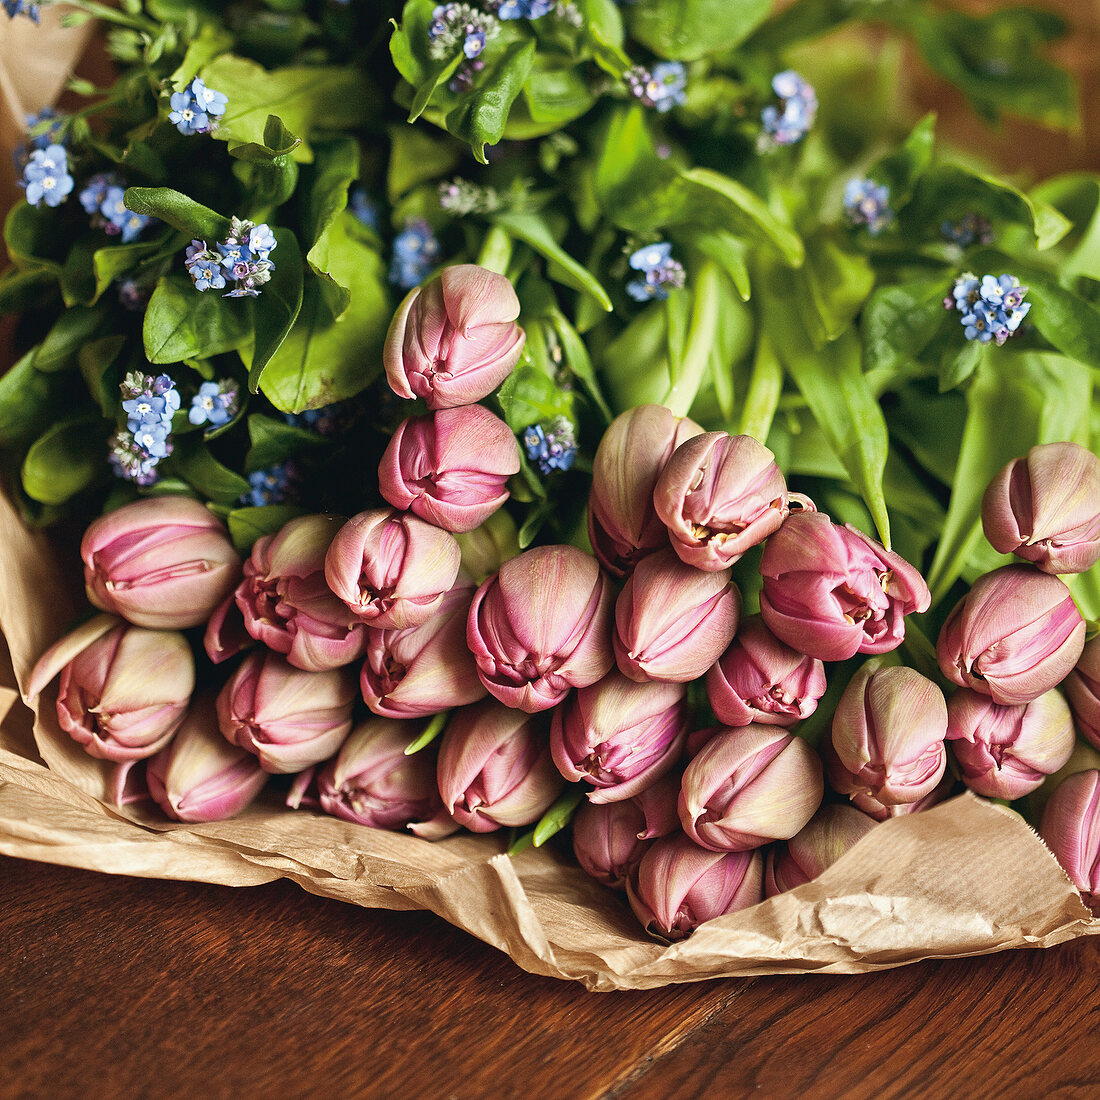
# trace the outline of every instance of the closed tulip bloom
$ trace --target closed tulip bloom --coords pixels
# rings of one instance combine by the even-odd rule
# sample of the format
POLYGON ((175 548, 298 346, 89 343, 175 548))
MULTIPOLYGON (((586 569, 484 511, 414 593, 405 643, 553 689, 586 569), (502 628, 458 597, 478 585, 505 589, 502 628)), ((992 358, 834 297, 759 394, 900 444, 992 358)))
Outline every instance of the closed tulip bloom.
POLYGON ((819 807, 824 791, 821 762, 807 742, 777 727, 751 725, 718 734, 706 743, 684 770, 678 813, 685 832, 695 843, 714 851, 741 851, 755 848, 777 839, 787 839, 803 828, 819 807))
POLYGON ((1008 565, 977 578, 969 593, 956 605, 942 628, 937 645, 937 659, 942 672, 955 683, 991 697, 997 704, 1010 705, 1029 702, 1055 687, 1069 674, 1083 651, 1086 626, 1069 591, 1061 580, 1025 565, 1008 565))
POLYGON ((688 418, 677 418, 665 406, 645 405, 633 408, 615 418, 602 437, 594 461, 588 513, 589 536, 597 558, 605 569, 617 578, 625 577, 642 557, 669 545, 668 531, 654 508, 653 491, 661 471, 678 446, 687 439, 704 431, 700 426, 688 418))
POLYGON ((413 627, 369 631, 367 652, 360 679, 364 701, 375 714, 392 718, 416 718, 475 702, 487 693, 478 677, 476 664, 466 644, 466 619, 474 589, 460 583, 445 595, 438 609, 427 622, 413 627))
POLYGON ((700 848, 681 832, 656 840, 645 854, 635 874, 627 883, 628 899, 635 914, 648 933, 675 942, 684 939, 705 921, 750 907, 763 900, 763 857, 761 851, 717 852, 700 848))
POLYGON ((351 731, 351 711, 355 694, 354 678, 347 669, 313 672, 297 669, 276 653, 258 651, 248 656, 218 694, 216 706, 219 726, 226 740, 257 755, 265 771, 280 774, 300 772, 333 756, 351 731))
POLYGON ((290 520, 279 532, 259 538, 244 568, 244 578, 236 590, 235 599, 249 634, 283 656, 296 667, 307 671, 321 671, 337 668, 361 658, 367 646, 367 627, 330 589, 325 578, 325 557, 342 521, 332 516, 310 515, 290 520))
POLYGON ((560 773, 571 782, 587 782, 595 788, 587 795, 592 803, 621 801, 645 789, 675 765, 679 758, 687 729, 686 691, 681 684, 635 683, 614 670, 598 683, 580 689, 553 711, 549 748, 560 773))
POLYGON ((654 490, 654 504, 658 515, 667 527, 675 552, 687 563, 704 570, 722 570, 733 564, 749 549, 758 544, 779 528, 788 513, 787 486, 770 450, 751 436, 714 431, 690 438, 679 446, 661 473, 654 490))
POLYGON ((437 781, 445 808, 458 823, 474 832, 490 832, 499 828, 535 824, 560 793, 565 784, 552 761, 546 743, 546 719, 533 717, 489 699, 453 714, 446 728, 439 751, 437 781))
POLYGON ((354 727, 335 758, 325 766, 318 777, 319 803, 326 812, 342 819, 374 828, 393 830, 408 829, 426 839, 437 839, 456 831, 457 825, 444 810, 436 782, 436 753, 431 748, 406 756, 404 751, 419 732, 419 724, 374 717, 354 727))
POLYGON ((831 729, 831 744, 838 760, 849 775, 846 784, 837 778, 839 793, 850 795, 863 790, 884 805, 917 801, 935 789, 946 769, 947 706, 942 692, 935 683, 910 668, 898 666, 875 669, 876 662, 869 662, 857 671, 838 702, 831 729))
POLYGON ((1082 894, 1086 903, 1095 908, 1100 906, 1100 771, 1093 769, 1071 775, 1063 780, 1049 800, 1043 814, 1040 831, 1043 838, 1073 883, 1082 894))
POLYGON ((241 559, 230 542, 224 525, 195 499, 172 495, 137 500, 93 521, 80 543, 87 596, 95 606, 119 615, 138 626, 162 629, 180 629, 203 624, 234 587, 241 575, 241 559))
POLYGON ((706 682, 708 697, 716 717, 726 726, 742 726, 753 722, 789 727, 814 713, 827 685, 822 661, 804 655, 776 638, 757 614, 742 620, 732 643, 707 673, 706 682))
POLYGON ((1059 442, 1032 447, 1026 457, 1013 460, 991 481, 982 501, 982 526, 989 541, 1000 553, 1011 553, 1034 563, 1040 570, 1052 574, 1084 572, 1100 560, 1100 457, 1074 442, 1059 442))
POLYGON ((266 783, 268 775, 255 755, 226 741, 219 731, 213 696, 203 696, 192 704, 187 716, 169 745, 149 761, 146 772, 149 793, 169 818, 187 822, 207 822, 223 820, 235 816, 252 802, 266 783))
MULTIPOLYGON (((851 805, 879 823, 895 817, 922 812, 943 802, 954 793, 955 780, 950 770, 946 770, 940 781, 930 793, 914 802, 887 806, 865 791, 856 791, 849 796, 851 805)), ((848 776, 837 760, 828 741, 821 748, 828 781, 838 791, 843 784, 833 782, 839 768, 843 775, 848 776)), ((849 790, 851 785, 849 775, 849 790)))
POLYGON ((796 888, 816 878, 850 849, 878 823, 873 818, 851 806, 839 804, 828 804, 822 806, 806 826, 797 834, 786 842, 775 845, 768 853, 765 866, 765 895, 769 897, 796 888))
POLYGON ((28 689, 28 697, 34 697, 60 672, 56 709, 60 726, 92 756, 116 762, 130 762, 154 755, 172 738, 184 718, 195 683, 194 663, 187 641, 179 632, 152 630, 133 626, 102 614, 79 627, 48 650, 34 667, 28 689))
POLYGON ((573 546, 558 545, 534 548, 504 563, 497 574, 479 587, 471 605, 467 622, 467 642, 477 664, 478 674, 486 689, 506 705, 532 713, 550 708, 565 698, 571 687, 584 687, 603 678, 613 665, 609 636, 613 590, 594 558, 573 546))
POLYGON ((518 444, 509 427, 490 411, 476 404, 405 420, 389 442, 378 466, 379 492, 395 509, 408 510, 425 520, 453 533, 470 532, 486 521, 508 499, 507 480, 521 469, 518 444))
POLYGON ((615 606, 614 656, 621 672, 631 679, 688 682, 704 675, 733 640, 740 616, 741 597, 729 570, 705 572, 685 564, 669 549, 652 554, 640 561, 619 596, 615 606))
POLYGON ((493 392, 511 373, 522 353, 526 333, 515 323, 520 307, 514 289, 505 276, 468 264, 445 268, 438 278, 409 292, 393 317, 384 345, 383 362, 390 386, 400 398, 423 398, 431 410, 473 404, 493 392))
POLYGON ((1067 761, 1074 747, 1075 735, 1069 707, 1059 693, 1053 690, 1028 703, 1006 706, 997 705, 987 696, 962 688, 948 700, 948 737, 960 767, 963 781, 972 791, 987 797, 1014 800, 1039 787, 1047 775, 1053 774, 1067 761))
POLYGON ((1086 644, 1076 665, 1062 683, 1078 729, 1086 740, 1095 748, 1100 749, 1100 638, 1094 638, 1086 644))
POLYGON ((453 535, 412 515, 389 509, 376 509, 353 516, 339 529, 326 553, 324 575, 330 589, 360 620, 376 628, 415 626, 430 619, 456 581, 461 553, 453 535))
POLYGON ((912 565, 854 528, 835 524, 822 512, 803 512, 790 515, 765 544, 760 566, 764 584, 760 599, 763 620, 776 636, 796 650, 824 661, 840 661, 859 653, 883 653, 896 648, 904 640, 904 615, 927 610, 931 596, 923 579, 912 565))

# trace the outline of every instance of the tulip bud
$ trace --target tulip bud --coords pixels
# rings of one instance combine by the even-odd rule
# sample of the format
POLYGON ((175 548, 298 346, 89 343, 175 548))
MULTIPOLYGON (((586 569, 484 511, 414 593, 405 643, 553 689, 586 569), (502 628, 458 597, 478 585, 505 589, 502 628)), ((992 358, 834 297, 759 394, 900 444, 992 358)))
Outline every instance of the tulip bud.
POLYGON ((1029 702, 1058 685, 1069 673, 1082 653, 1086 627, 1069 591, 1061 580, 1025 565, 1009 565, 978 577, 968 594, 952 610, 941 631, 937 646, 938 664, 945 675, 955 683, 991 697, 997 704, 1008 705, 1029 702))
POLYGON ((790 515, 765 544, 760 569, 764 580, 760 601, 764 621, 776 636, 796 650, 824 661, 840 661, 859 653, 884 653, 897 647, 904 640, 904 615, 927 610, 931 593, 916 569, 894 552, 888 551, 853 527, 836 525, 822 512, 803 512, 790 515))
POLYGON ((318 778, 320 804, 326 812, 340 818, 374 828, 400 830, 406 827, 424 839, 438 839, 456 831, 457 825, 444 811, 436 782, 436 753, 427 749, 407 756, 404 752, 418 734, 418 724, 377 717, 355 726, 336 757, 321 772, 318 778))
POLYGON ((522 354, 525 332, 515 323, 520 307, 513 287, 504 276, 467 263, 445 268, 439 277, 411 291, 397 309, 389 328, 383 351, 383 362, 390 386, 397 395, 406 399, 423 398, 432 410, 473 404, 494 391, 510 374, 522 354))
POLYGON ((661 471, 678 446, 685 440, 702 432, 702 428, 689 418, 676 418, 664 405, 644 405, 631 409, 615 418, 602 437, 594 461, 588 515, 589 536, 596 556, 603 567, 618 579, 627 575, 641 558, 654 551, 668 546, 668 532, 654 509, 653 491, 661 471))
POLYGON ((237 604, 235 592, 231 592, 212 612, 203 635, 203 647, 212 664, 219 664, 256 645, 256 641, 246 628, 244 618, 237 604))
POLYGON ((1100 637, 1093 639, 1086 644, 1076 665, 1062 683, 1077 726, 1084 738, 1095 748, 1100 749, 1100 637))
POLYGON ((378 466, 379 492, 394 508, 410 510, 430 523, 454 533, 469 532, 487 520, 508 499, 507 480, 520 470, 519 448, 515 437, 504 421, 477 404, 404 420, 390 441, 378 466))
POLYGON ((213 822, 233 817, 252 802, 266 783, 268 776, 253 753, 232 745, 219 733, 214 698, 205 694, 195 700, 171 743, 149 761, 145 772, 150 795, 169 817, 186 822, 213 822))
POLYGON ((1073 883, 1082 894, 1086 903, 1095 908, 1100 906, 1100 770, 1088 770, 1070 776, 1063 781, 1050 798, 1044 811, 1040 831, 1043 838, 1073 883))
POLYGON ((1014 800, 1039 787, 1046 776, 1055 772, 1065 763, 1073 750, 1075 735, 1069 708, 1062 696, 1053 690, 1027 703, 1001 707, 985 695, 962 688, 948 700, 948 738, 961 769, 963 782, 973 791, 987 797, 1014 800))
POLYGON ((840 804, 828 804, 821 807, 807 825, 797 834, 785 843, 777 844, 768 852, 765 868, 765 895, 769 897, 796 888, 816 878, 850 849, 878 823, 873 818, 853 807, 840 804))
POLYGON ((515 523, 505 510, 498 510, 484 522, 471 531, 454 535, 461 552, 461 568, 478 586, 499 570, 502 563, 520 554, 518 531, 515 523))
POLYGON ((674 941, 684 939, 705 921, 750 907, 763 900, 763 857, 760 851, 716 852, 700 848, 684 835, 679 833, 656 840, 645 854, 635 874, 627 883, 628 899, 635 914, 648 933, 674 941))
POLYGON ((438 609, 427 622, 414 627, 369 631, 366 659, 361 672, 361 687, 364 700, 375 714, 392 718, 416 718, 475 702, 487 693, 478 677, 475 662, 466 644, 466 621, 473 590, 460 584, 445 595, 438 609))
POLYGON ((621 801, 645 789, 676 764, 682 748, 688 721, 685 689, 679 684, 635 683, 614 670, 598 683, 581 688, 553 711, 549 746, 560 773, 571 782, 585 781, 596 788, 588 794, 592 803, 621 801))
POLYGON ((631 679, 687 682, 703 676, 733 640, 740 615, 740 595, 729 570, 705 572, 683 563, 670 549, 653 553, 640 561, 619 596, 615 608, 614 656, 620 670, 631 679))
POLYGON ((806 825, 819 806, 824 792, 821 764, 815 752, 804 740, 776 727, 750 725, 739 729, 725 731, 711 738, 685 768, 679 802, 679 816, 685 832, 695 843, 714 851, 741 851, 759 847, 773 840, 790 838, 806 825))
POLYGON ((557 798, 564 785, 546 747, 546 722, 489 699, 453 714, 443 735, 438 761, 438 784, 445 808, 457 822, 474 832, 489 832, 505 826, 533 825, 557 798))
POLYGON ((123 623, 111 616, 99 615, 53 645, 35 665, 26 694, 32 699, 60 672, 56 709, 60 726, 92 756, 116 762, 130 762, 151 756, 169 742, 184 718, 195 682, 194 662, 185 638, 177 632, 148 630, 123 623))
POLYGON ((839 793, 850 795, 864 790, 885 806, 916 801, 932 791, 945 773, 946 763, 947 706, 942 692, 935 683, 906 666, 878 668, 875 661, 864 663, 848 684, 835 710, 830 743, 847 777, 829 774, 839 793))
POLYGON ((325 556, 325 578, 332 592, 361 620, 376 628, 400 628, 417 625, 430 619, 456 581, 461 554, 454 536, 415 516, 388 509, 374 509, 351 518, 336 534, 325 556))
POLYGON ((229 540, 224 526, 198 500, 172 495, 145 498, 124 506, 92 522, 80 543, 87 595, 95 606, 119 615, 138 626, 164 629, 179 629, 203 624, 240 578, 241 560, 229 540))
POLYGON ((706 682, 708 697, 716 717, 726 726, 742 726, 753 722, 789 727, 814 713, 827 685, 823 663, 792 649, 773 635, 758 614, 742 620, 732 644, 707 673, 706 682))
POLYGON ((351 663, 362 656, 367 646, 367 628, 330 589, 325 579, 325 556, 341 522, 335 516, 309 515, 290 520, 278 533, 259 538, 244 568, 244 577, 234 596, 249 635, 286 657, 293 666, 308 671, 325 671, 351 663))
MULTIPOLYGON (((851 805, 877 822, 885 821, 895 817, 922 812, 943 802, 954 793, 955 780, 950 771, 946 770, 944 776, 932 791, 917 801, 887 806, 865 791, 857 791, 850 795, 851 805)), ((834 782, 834 777, 841 773, 849 778, 849 790, 852 782, 850 776, 842 767, 837 760, 830 743, 826 741, 821 749, 828 780, 836 789, 840 790, 841 784, 834 782)))
POLYGON ((347 669, 312 672, 295 668, 276 653, 258 651, 248 656, 220 692, 216 702, 219 727, 227 740, 257 755, 265 771, 282 774, 299 772, 334 755, 351 730, 351 710, 355 693, 354 678, 347 669))
POLYGON ((787 486, 770 450, 750 436, 715 431, 696 436, 682 443, 663 469, 654 489, 654 508, 669 531, 673 549, 685 563, 707 570, 722 570, 733 564, 747 551, 778 529, 788 513, 787 486))
POLYGON ((1074 442, 1059 442, 1031 447, 1026 457, 1010 461, 990 483, 982 501, 982 523, 987 539, 999 553, 1013 553, 1033 563, 1042 571, 1052 574, 1085 572, 1100 559, 1100 457, 1074 442))
POLYGON ((563 699, 571 687, 584 687, 605 677, 613 662, 609 641, 613 588, 593 557, 571 546, 558 545, 534 548, 504 563, 497 574, 479 587, 471 605, 467 622, 467 642, 477 664, 479 677, 489 692, 507 705, 532 713, 550 708, 563 699))

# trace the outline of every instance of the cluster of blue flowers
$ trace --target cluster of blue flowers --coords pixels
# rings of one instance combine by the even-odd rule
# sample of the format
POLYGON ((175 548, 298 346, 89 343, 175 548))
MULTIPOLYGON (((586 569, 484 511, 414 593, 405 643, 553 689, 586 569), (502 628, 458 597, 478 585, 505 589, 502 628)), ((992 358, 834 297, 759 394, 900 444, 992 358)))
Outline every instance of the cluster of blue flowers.
POLYGON ((229 422, 239 409, 239 391, 236 383, 231 379, 223 379, 216 382, 208 381, 201 384, 197 393, 192 397, 191 406, 188 412, 188 419, 191 424, 196 426, 208 424, 212 427, 219 427, 229 422))
POLYGON ((547 475, 554 470, 567 470, 573 466, 577 449, 574 425, 565 416, 558 416, 545 427, 538 423, 525 428, 523 440, 528 460, 535 463, 543 475, 547 475))
POLYGON ((772 80, 772 89, 779 98, 779 105, 769 104, 762 110, 762 120, 767 143, 775 146, 790 145, 799 142, 812 127, 815 121, 818 105, 814 88, 799 74, 791 69, 775 74, 772 80))
POLYGON ((168 117, 181 134, 188 135, 207 133, 216 126, 218 117, 225 113, 228 96, 207 87, 201 78, 195 77, 184 91, 173 93, 170 98, 171 110, 168 117))
POLYGON ((260 293, 260 287, 270 280, 274 264, 269 257, 277 242, 267 223, 256 224, 234 217, 230 221, 230 232, 226 239, 216 244, 216 251, 207 247, 206 241, 193 240, 185 253, 185 266, 196 288, 203 292, 209 289, 222 290, 227 284, 227 279, 232 279, 236 286, 222 297, 257 297, 260 293))
POLYGON ((646 107, 655 109, 662 114, 686 102, 686 70, 681 62, 660 62, 651 70, 638 66, 627 71, 625 78, 632 94, 646 107))
POLYGON ((361 224, 378 233, 381 228, 381 212, 378 204, 368 193, 364 187, 359 186, 350 191, 348 208, 353 215, 361 224))
POLYGON ((453 2, 435 7, 428 29, 428 56, 437 60, 447 59, 453 56, 456 48, 460 43, 465 59, 473 60, 481 54, 489 40, 496 36, 499 30, 499 22, 494 16, 470 4, 453 2))
POLYGON ((550 13, 555 7, 554 0, 495 0, 493 7, 498 18, 506 21, 522 19, 538 19, 550 13))
POLYGON ((32 150, 46 150, 51 144, 66 147, 68 143, 65 131, 65 119, 50 108, 45 108, 40 112, 26 116, 27 137, 25 142, 17 145, 13 151, 13 160, 17 171, 21 174, 29 162, 32 150), (41 126, 41 132, 32 135, 30 131, 41 126), (48 126, 41 125, 48 122, 48 126))
POLYGON ((154 223, 155 219, 129 210, 124 202, 125 182, 113 173, 98 173, 90 178, 78 197, 83 208, 90 215, 93 228, 101 228, 109 235, 121 237, 122 243, 129 243, 137 239, 146 228, 154 223))
POLYGON ((285 461, 254 472, 248 475, 250 490, 239 499, 241 503, 258 507, 285 502, 296 494, 296 487, 301 475, 293 462, 285 461))
POLYGON ((349 419, 346 405, 340 402, 314 409, 309 409, 297 414, 284 413, 284 420, 289 426, 305 428, 323 436, 333 436, 348 423, 349 419))
POLYGON ((1024 299, 1028 289, 1014 276, 1005 273, 998 277, 988 274, 979 279, 972 272, 965 272, 956 279, 952 293, 943 300, 945 309, 959 312, 966 339, 983 343, 994 341, 999 347, 1015 334, 1031 307, 1024 299))
POLYGON ((155 468, 161 459, 171 454, 173 447, 170 437, 173 417, 180 407, 180 395, 169 375, 150 376, 131 371, 120 385, 123 398, 122 407, 127 416, 126 429, 116 431, 110 441, 109 460, 117 476, 143 486, 154 484, 159 476, 155 468))
POLYGON ((847 182, 844 194, 844 208, 849 221, 852 225, 865 227, 870 235, 876 236, 892 222, 894 214, 890 206, 890 191, 888 185, 878 184, 868 178, 853 178, 847 182))
POLYGON ((23 176, 19 183, 25 190, 27 202, 35 206, 43 204, 52 207, 59 206, 74 189, 74 180, 70 174, 66 149, 61 144, 51 144, 43 148, 35 148, 30 153, 23 171, 23 176))
POLYGON ((10 18, 14 19, 16 15, 23 14, 37 24, 39 21, 39 11, 40 5, 36 3, 29 3, 24 0, 0 0, 0 6, 10 18))
POLYGON ((410 289, 420 284, 435 264, 440 254, 439 243, 427 222, 418 218, 407 222, 404 230, 395 237, 389 277, 391 283, 404 289, 410 289))
POLYGON ((630 254, 629 264, 632 269, 641 273, 641 277, 633 280, 626 285, 627 294, 635 301, 663 300, 668 298, 670 288, 684 287, 685 273, 681 263, 671 258, 671 244, 667 242, 658 242, 641 248, 630 254))
POLYGON ((958 222, 944 221, 941 225, 941 233, 944 239, 962 248, 967 248, 974 244, 988 245, 993 239, 992 226, 988 219, 978 213, 968 213, 958 222))

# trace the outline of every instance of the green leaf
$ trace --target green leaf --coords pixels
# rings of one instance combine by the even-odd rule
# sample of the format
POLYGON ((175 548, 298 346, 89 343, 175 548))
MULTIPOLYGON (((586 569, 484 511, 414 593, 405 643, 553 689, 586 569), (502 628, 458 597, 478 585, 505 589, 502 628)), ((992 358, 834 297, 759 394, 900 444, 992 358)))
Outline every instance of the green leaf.
POLYGON ((192 358, 204 359, 220 353, 239 349, 248 343, 252 335, 252 309, 249 300, 223 298, 218 292, 199 293, 186 276, 165 276, 157 284, 146 311, 143 327, 143 339, 146 357, 153 364, 172 363, 192 358))
POLYGON ((45 375, 33 369, 36 349, 32 349, 0 376, 0 447, 11 448, 23 447, 37 436, 57 414, 57 405, 63 393, 69 386, 68 380, 57 374, 45 375))
POLYGON ((406 121, 411 124, 417 120, 427 108, 432 97, 441 86, 447 83, 457 70, 463 59, 463 54, 459 52, 449 60, 435 67, 431 72, 429 76, 417 89, 406 121))
POLYGON ((47 269, 38 266, 24 271, 12 266, 0 276, 0 314, 21 312, 45 304, 51 297, 51 289, 56 283, 56 276, 47 269))
POLYGON ((155 188, 131 187, 124 192, 127 209, 156 218, 194 238, 205 240, 211 243, 229 233, 229 220, 214 211, 179 192, 167 187, 155 188))
POLYGON ((94 258, 98 242, 89 234, 77 239, 71 248, 62 269, 60 282, 63 300, 68 307, 93 304, 96 298, 96 281, 94 269, 94 258))
POLYGON ((77 355, 78 366, 89 392, 106 418, 114 420, 119 412, 120 395, 116 376, 112 369, 127 339, 124 334, 112 334, 84 343, 79 349, 77 355))
POLYGON ((1027 319, 1052 345, 1069 357, 1079 360, 1095 368, 1100 368, 1100 309, 1062 286, 1051 276, 1039 270, 1015 264, 1005 269, 1014 272, 1028 287, 1027 299, 1032 306, 1027 319))
POLYGON ((819 347, 836 338, 848 328, 874 286, 874 274, 866 257, 846 251, 834 240, 820 232, 807 239, 805 263, 796 270, 794 277, 797 289, 794 296, 799 306, 805 326, 815 346, 819 347))
POLYGON ((865 371, 881 370, 890 372, 919 356, 942 326, 948 314, 943 305, 943 300, 950 287, 942 280, 922 280, 878 288, 871 296, 863 312, 861 326, 865 371))
POLYGON ((263 286, 260 297, 255 299, 253 314, 255 335, 248 382, 250 392, 258 392, 260 380, 268 364, 289 333, 301 309, 303 296, 303 262, 295 235, 286 227, 272 227, 278 246, 278 259, 269 282, 263 286))
POLYGON ((303 451, 314 450, 325 445, 325 440, 315 432, 278 421, 262 414, 253 414, 248 417, 248 429, 251 445, 245 460, 245 473, 252 473, 300 455, 303 451))
POLYGON ((216 502, 226 504, 234 504, 250 490, 249 482, 243 477, 218 461, 196 434, 177 438, 171 462, 176 472, 203 497, 216 502))
MULTIPOLYGON (((530 72, 522 89, 521 104, 525 112, 524 138, 556 131, 583 115, 594 105, 596 97, 582 71, 571 67, 561 67, 556 58, 550 59, 536 55, 530 72)), ((505 132, 506 138, 512 135, 513 123, 511 118, 505 132)))
POLYGON ((32 499, 48 505, 63 504, 76 494, 90 486, 106 473, 105 436, 102 420, 78 417, 64 420, 53 425, 31 445, 23 461, 22 482, 24 490, 32 499))
POLYGON ((718 230, 690 234, 690 238, 693 245, 721 265, 735 286, 742 301, 749 301, 751 294, 751 285, 748 266, 746 258, 747 248, 744 242, 731 234, 718 230))
POLYGON ((91 339, 105 317, 104 310, 75 306, 61 312, 50 331, 36 350, 33 359, 35 369, 44 372, 62 371, 76 365, 76 356, 82 346, 91 339))
POLYGON ((549 422, 559 415, 574 420, 572 394, 560 388, 551 377, 530 362, 522 361, 501 386, 497 396, 506 422, 513 432, 519 433, 532 424, 549 422))
POLYGON ((1037 208, 1053 209, 1075 226, 1071 235, 1067 235, 1065 242, 1070 251, 1068 257, 1057 266, 1063 279, 1081 275, 1100 281, 1100 177, 1092 173, 1071 173, 1042 182, 1031 194, 1037 208))
POLYGON ((695 60, 713 52, 731 50, 748 37, 767 16, 771 5, 769 0, 647 0, 647 2, 624 6, 623 14, 631 35, 660 57, 685 61, 695 60))
POLYGON ((561 312, 555 308, 550 315, 550 320, 561 342, 566 362, 573 373, 580 381, 606 422, 610 423, 612 414, 601 391, 592 362, 584 343, 577 332, 561 312))
POLYGON ((944 358, 939 375, 939 389, 941 393, 956 388, 972 375, 979 365, 988 347, 978 341, 964 340, 961 346, 950 350, 944 358))
POLYGON ((4 224, 4 243, 9 256, 19 269, 43 269, 59 275, 63 261, 68 253, 69 243, 67 234, 58 232, 60 217, 58 212, 47 207, 36 208, 20 200, 11 209, 4 224))
POLYGON ((532 842, 535 847, 539 847, 560 831, 569 823, 585 796, 587 784, 578 783, 568 787, 542 816, 536 825, 533 834, 532 842))
POLYGON ((198 71, 220 54, 228 51, 233 45, 233 36, 229 31, 212 23, 204 23, 198 34, 189 44, 182 61, 168 79, 175 91, 184 91, 198 71))
POLYGON ((387 194, 391 204, 395 204, 406 194, 422 183, 438 179, 457 168, 464 149, 459 143, 435 131, 427 131, 406 125, 388 126, 391 145, 387 169, 387 194))
POLYGON ((907 203, 918 180, 930 165, 934 148, 936 115, 930 112, 914 128, 900 147, 877 161, 870 171, 870 176, 889 187, 891 207, 896 211, 907 203))
POLYGON ((159 240, 140 241, 128 244, 95 249, 92 259, 92 264, 94 279, 94 291, 90 305, 94 304, 114 281, 127 274, 147 259, 154 256, 164 248, 165 242, 163 238, 159 240))
POLYGON ((359 175, 359 147, 355 139, 342 135, 316 142, 315 162, 303 177, 304 200, 301 222, 301 242, 308 252, 347 206, 349 188, 359 175))
POLYGON ((265 535, 276 532, 292 519, 304 514, 304 509, 293 505, 281 504, 240 507, 228 513, 227 522, 231 540, 236 550, 243 555, 248 554, 256 540, 265 535))

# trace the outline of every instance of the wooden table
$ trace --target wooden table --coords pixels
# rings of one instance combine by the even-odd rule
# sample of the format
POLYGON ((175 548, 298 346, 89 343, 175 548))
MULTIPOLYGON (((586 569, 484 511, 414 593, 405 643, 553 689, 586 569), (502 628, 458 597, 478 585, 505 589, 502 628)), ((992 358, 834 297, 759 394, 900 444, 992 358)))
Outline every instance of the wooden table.
POLYGON ((1074 1098, 1100 1095, 1100 936, 1054 948, 911 966, 867 976, 731 979, 645 992, 591 994, 574 984, 524 974, 505 956, 428 914, 370 911, 311 896, 287 882, 242 889, 111 876, 3 858, 0 934, 6 1072, 0 1078, 0 1097, 277 1097, 482 1098, 861 1097, 1074 1098))

